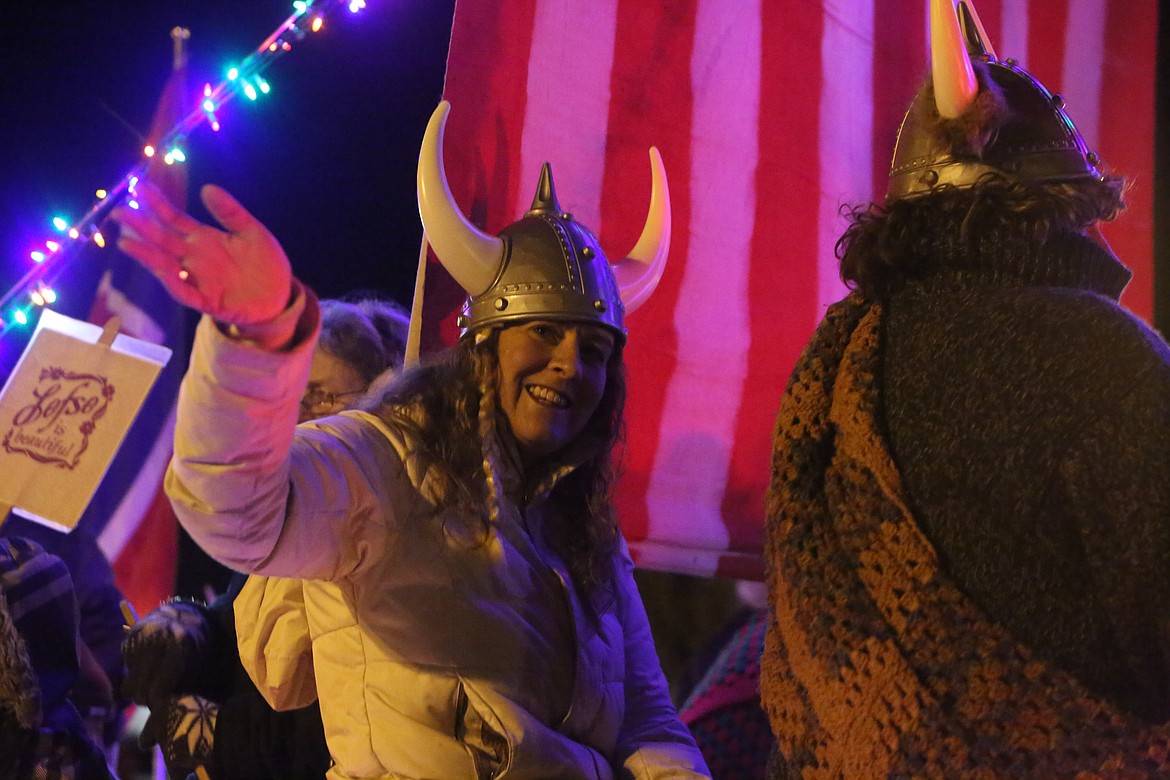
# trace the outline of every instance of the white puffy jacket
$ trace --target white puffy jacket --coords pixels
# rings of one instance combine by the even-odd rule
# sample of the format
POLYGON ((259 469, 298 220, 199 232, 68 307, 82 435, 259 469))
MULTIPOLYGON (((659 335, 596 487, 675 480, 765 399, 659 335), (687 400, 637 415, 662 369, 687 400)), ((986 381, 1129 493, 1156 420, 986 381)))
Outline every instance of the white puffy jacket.
MULTIPOLYGON (((238 570, 307 580, 303 593, 318 694, 334 765, 329 778, 674 778, 708 777, 707 767, 669 699, 624 544, 619 554, 614 582, 587 603, 580 599, 564 566, 540 533, 548 508, 542 497, 522 509, 504 500, 499 521, 486 545, 461 542, 459 533, 444 533, 444 515, 435 511, 429 481, 404 465, 405 442, 398 432, 373 415, 353 411, 295 428, 295 418, 315 340, 311 336, 288 352, 272 353, 228 338, 207 318, 200 324, 189 370, 181 390, 175 456, 166 486, 184 527, 213 557, 238 570)), ((262 610, 238 630, 265 633, 262 610)), ((261 648, 275 658, 299 653, 296 648, 261 648)), ((311 299, 304 319, 316 313, 311 299)))

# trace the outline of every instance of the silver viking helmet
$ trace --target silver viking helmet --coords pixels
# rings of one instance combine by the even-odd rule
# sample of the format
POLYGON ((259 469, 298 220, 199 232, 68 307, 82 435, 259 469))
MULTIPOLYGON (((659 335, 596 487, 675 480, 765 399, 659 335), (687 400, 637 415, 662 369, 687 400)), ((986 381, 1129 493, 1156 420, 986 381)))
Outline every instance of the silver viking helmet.
POLYGON ((921 89, 904 118, 898 137, 889 179, 888 199, 928 194, 940 186, 969 187, 990 171, 1020 180, 1040 181, 1088 178, 1101 179, 1097 155, 1089 151, 1065 110, 1063 98, 1050 92, 1012 59, 998 60, 970 0, 959 0, 957 10, 953 0, 930 0, 930 28, 933 89, 921 89), (984 76, 977 77, 974 61, 984 76))
POLYGON ((607 327, 624 341, 623 315, 645 302, 662 277, 669 248, 671 225, 669 193, 660 154, 651 147, 652 191, 648 216, 640 239, 625 259, 611 266, 593 233, 558 206, 549 163, 544 164, 532 206, 523 218, 504 229, 497 238, 483 232, 470 223, 457 206, 447 184, 442 157, 443 138, 449 103, 443 100, 432 115, 423 140, 417 178, 418 199, 423 228, 438 259, 470 296, 460 321, 462 338, 487 326, 531 319, 589 321, 607 327))

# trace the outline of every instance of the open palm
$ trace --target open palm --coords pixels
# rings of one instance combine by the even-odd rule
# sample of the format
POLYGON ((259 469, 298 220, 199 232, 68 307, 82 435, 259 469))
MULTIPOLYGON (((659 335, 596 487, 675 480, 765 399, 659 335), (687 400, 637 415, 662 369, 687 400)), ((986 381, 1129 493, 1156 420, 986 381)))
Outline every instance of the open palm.
POLYGON ((291 286, 291 269, 285 253, 273 235, 227 192, 212 185, 203 186, 201 193, 203 203, 222 229, 204 224, 175 208, 157 188, 143 181, 137 190, 140 208, 119 207, 113 215, 122 228, 117 246, 153 272, 176 300, 226 323, 240 325, 260 324, 274 319, 288 304, 291 286))

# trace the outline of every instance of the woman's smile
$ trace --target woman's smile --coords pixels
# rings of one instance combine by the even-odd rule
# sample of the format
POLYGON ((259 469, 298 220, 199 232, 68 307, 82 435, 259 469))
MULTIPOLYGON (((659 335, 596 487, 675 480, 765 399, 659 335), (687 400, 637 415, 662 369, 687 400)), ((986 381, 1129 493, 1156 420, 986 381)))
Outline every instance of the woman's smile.
POLYGON ((614 336, 605 328, 591 324, 536 320, 501 330, 498 345, 500 376, 500 406, 524 458, 538 457, 557 451, 570 443, 585 427, 599 403, 605 388, 608 360, 614 349, 614 336))

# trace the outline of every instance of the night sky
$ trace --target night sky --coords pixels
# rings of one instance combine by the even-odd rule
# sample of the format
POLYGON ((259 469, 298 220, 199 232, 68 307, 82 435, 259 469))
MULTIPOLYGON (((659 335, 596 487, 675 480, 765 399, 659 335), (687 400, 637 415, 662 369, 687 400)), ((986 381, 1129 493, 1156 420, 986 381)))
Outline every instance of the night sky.
MULTIPOLYGON (((440 96, 454 0, 371 0, 361 14, 335 13, 324 30, 305 39, 264 72, 274 91, 256 103, 235 99, 219 113, 224 128, 216 134, 205 124, 194 132, 187 146, 193 197, 202 182, 224 185, 270 228, 287 250, 296 273, 326 298, 364 287, 406 300, 410 293, 420 234, 414 191, 414 170, 424 125, 440 96)), ((0 283, 6 292, 29 267, 28 251, 53 234, 49 219, 58 213, 75 222, 92 206, 95 189, 116 184, 136 164, 157 98, 171 68, 171 28, 179 24, 190 29, 191 85, 222 81, 227 66, 251 53, 294 9, 287 0, 133 0, 115 3, 71 0, 48 3, 6 3, 0 15, 0 148, 0 283)))

